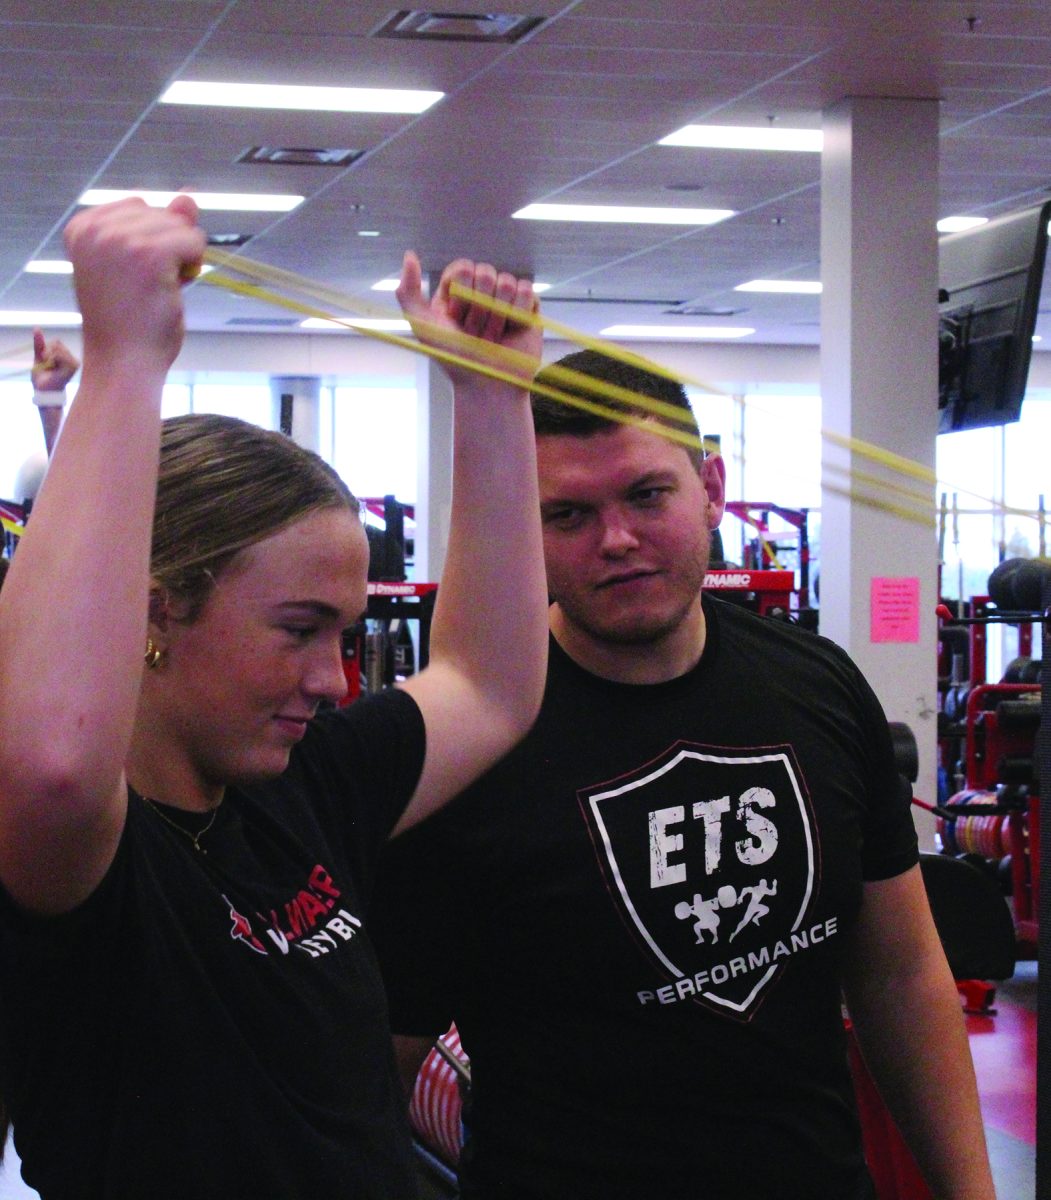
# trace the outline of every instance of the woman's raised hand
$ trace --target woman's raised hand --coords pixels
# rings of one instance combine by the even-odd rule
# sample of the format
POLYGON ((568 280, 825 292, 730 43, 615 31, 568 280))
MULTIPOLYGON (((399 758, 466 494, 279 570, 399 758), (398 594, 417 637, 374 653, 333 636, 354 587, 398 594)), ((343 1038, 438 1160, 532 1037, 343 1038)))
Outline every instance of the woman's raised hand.
MULTIPOLYGON (((443 272, 434 295, 429 300, 423 295, 421 266, 416 255, 410 251, 405 254, 397 299, 420 340, 439 349, 447 349, 461 357, 486 363, 517 377, 521 387, 527 387, 539 366, 542 334, 538 327, 517 322, 511 314, 494 312, 489 307, 454 294, 453 284, 458 284, 531 315, 537 311, 538 304, 530 281, 487 264, 459 258, 448 265, 443 272), (495 358, 464 341, 464 334, 489 342, 513 353, 495 358)), ((457 387, 477 381, 477 373, 457 364, 443 363, 443 367, 457 387)))
POLYGON ((89 354, 110 362, 138 362, 142 369, 166 371, 181 347, 184 325, 181 287, 198 272, 205 247, 205 236, 197 224, 197 206, 189 195, 179 195, 165 208, 153 208, 137 197, 80 211, 64 230, 66 247, 74 267, 74 283, 82 316, 85 359, 89 354))

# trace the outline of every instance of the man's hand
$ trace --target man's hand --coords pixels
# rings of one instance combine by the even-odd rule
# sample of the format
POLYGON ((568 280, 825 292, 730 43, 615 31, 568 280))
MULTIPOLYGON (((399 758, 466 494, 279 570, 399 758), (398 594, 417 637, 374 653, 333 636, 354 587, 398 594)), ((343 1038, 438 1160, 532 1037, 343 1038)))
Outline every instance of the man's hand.
POLYGON ((38 328, 33 330, 34 348, 34 361, 31 371, 32 382, 35 392, 62 392, 79 368, 79 361, 69 348, 57 338, 47 343, 43 331, 38 328))
MULTIPOLYGON (((416 255, 410 251, 405 256, 397 298, 416 335, 425 343, 495 367, 519 377, 521 387, 528 387, 539 365, 541 345, 541 331, 535 327, 518 323, 481 305, 453 296, 450 289, 454 282, 522 310, 525 315, 535 313, 538 306, 530 281, 496 269, 489 264, 459 258, 445 268, 434 296, 428 301, 423 295, 421 266, 416 255), (487 358, 483 349, 463 344, 464 333, 516 353, 513 360, 487 358)), ((477 381, 478 374, 465 367, 442 363, 455 386, 461 386, 477 381)))

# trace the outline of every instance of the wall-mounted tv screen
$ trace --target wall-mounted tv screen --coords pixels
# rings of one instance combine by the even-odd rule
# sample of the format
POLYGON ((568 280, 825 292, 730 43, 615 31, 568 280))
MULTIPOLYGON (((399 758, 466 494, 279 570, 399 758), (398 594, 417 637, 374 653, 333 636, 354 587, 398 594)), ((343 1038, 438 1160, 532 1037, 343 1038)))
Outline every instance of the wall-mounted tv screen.
POLYGON ((987 224, 939 239, 939 433, 1003 424, 1019 419, 1027 379, 1048 242, 1048 222, 1051 218, 1051 201, 1042 205, 991 220, 987 224))

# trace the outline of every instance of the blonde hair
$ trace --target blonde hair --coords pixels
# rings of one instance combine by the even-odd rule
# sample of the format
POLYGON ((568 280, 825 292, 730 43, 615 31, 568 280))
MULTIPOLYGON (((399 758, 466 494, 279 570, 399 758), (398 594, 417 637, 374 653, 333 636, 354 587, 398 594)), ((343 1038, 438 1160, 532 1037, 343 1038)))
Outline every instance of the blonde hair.
POLYGON ((163 421, 159 473, 151 553, 151 573, 156 587, 185 603, 187 620, 197 617, 219 574, 241 550, 277 532, 317 509, 345 507, 357 513, 357 500, 338 475, 319 455, 304 449, 283 435, 231 417, 193 414, 163 421))

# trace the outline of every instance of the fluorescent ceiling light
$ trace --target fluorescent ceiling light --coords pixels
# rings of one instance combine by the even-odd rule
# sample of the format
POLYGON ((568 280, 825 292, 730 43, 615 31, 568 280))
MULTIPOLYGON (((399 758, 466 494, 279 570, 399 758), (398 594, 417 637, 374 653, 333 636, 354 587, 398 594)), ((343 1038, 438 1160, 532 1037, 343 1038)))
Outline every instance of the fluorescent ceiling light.
POLYGON ((512 214, 514 218, 540 220, 643 224, 698 225, 710 225, 736 215, 734 210, 719 209, 673 208, 542 203, 528 205, 512 214))
POLYGON ((166 207, 179 194, 189 194, 201 209, 235 211, 286 212, 295 208, 304 200, 302 196, 286 194, 239 193, 175 192, 152 191, 137 189, 89 189, 79 198, 78 203, 87 206, 104 204, 131 197, 139 197, 152 207, 166 207))
POLYGON ((0 310, 0 326, 38 326, 45 328, 81 326, 82 318, 79 312, 58 312, 15 310, 0 310))
POLYGON ((534 280, 532 284, 532 289, 535 294, 541 294, 547 291, 552 287, 551 283, 534 280))
POLYGON ((823 131, 818 130, 764 126, 688 125, 659 140, 659 145, 776 151, 821 152, 823 144, 823 131))
MULTIPOLYGON (((25 265, 24 271, 28 273, 59 274, 73 274, 73 264, 67 260, 32 260, 25 265)), ((203 275, 213 271, 214 267, 208 264, 201 264, 198 274, 203 275)))
POLYGON ((755 333, 755 329, 743 327, 672 326, 637 325, 620 324, 610 326, 600 331, 602 336, 640 339, 701 340, 706 339, 715 340, 734 339, 748 336, 755 333))
POLYGON ((380 231, 376 230, 357 230, 357 236, 364 237, 380 237, 380 231))
POLYGON ((756 279, 735 286, 734 290, 742 292, 781 293, 790 294, 820 294, 822 290, 822 285, 820 281, 804 281, 756 279))
POLYGON ((30 273, 59 274, 73 274, 73 264, 67 260, 39 259, 29 261, 24 268, 25 272, 30 273))
POLYGON ((195 81, 177 81, 160 98, 161 103, 295 110, 418 114, 426 110, 443 97, 444 92, 405 89, 247 84, 195 81))
POLYGON ((973 216, 951 216, 939 220, 936 227, 939 232, 946 233, 959 232, 986 224, 989 218, 973 216))
POLYGON ((335 330, 345 332, 352 331, 347 327, 392 332, 411 332, 411 326, 408 321, 400 319, 368 318, 349 317, 339 320, 316 318, 309 318, 300 323, 300 328, 308 329, 335 330))

